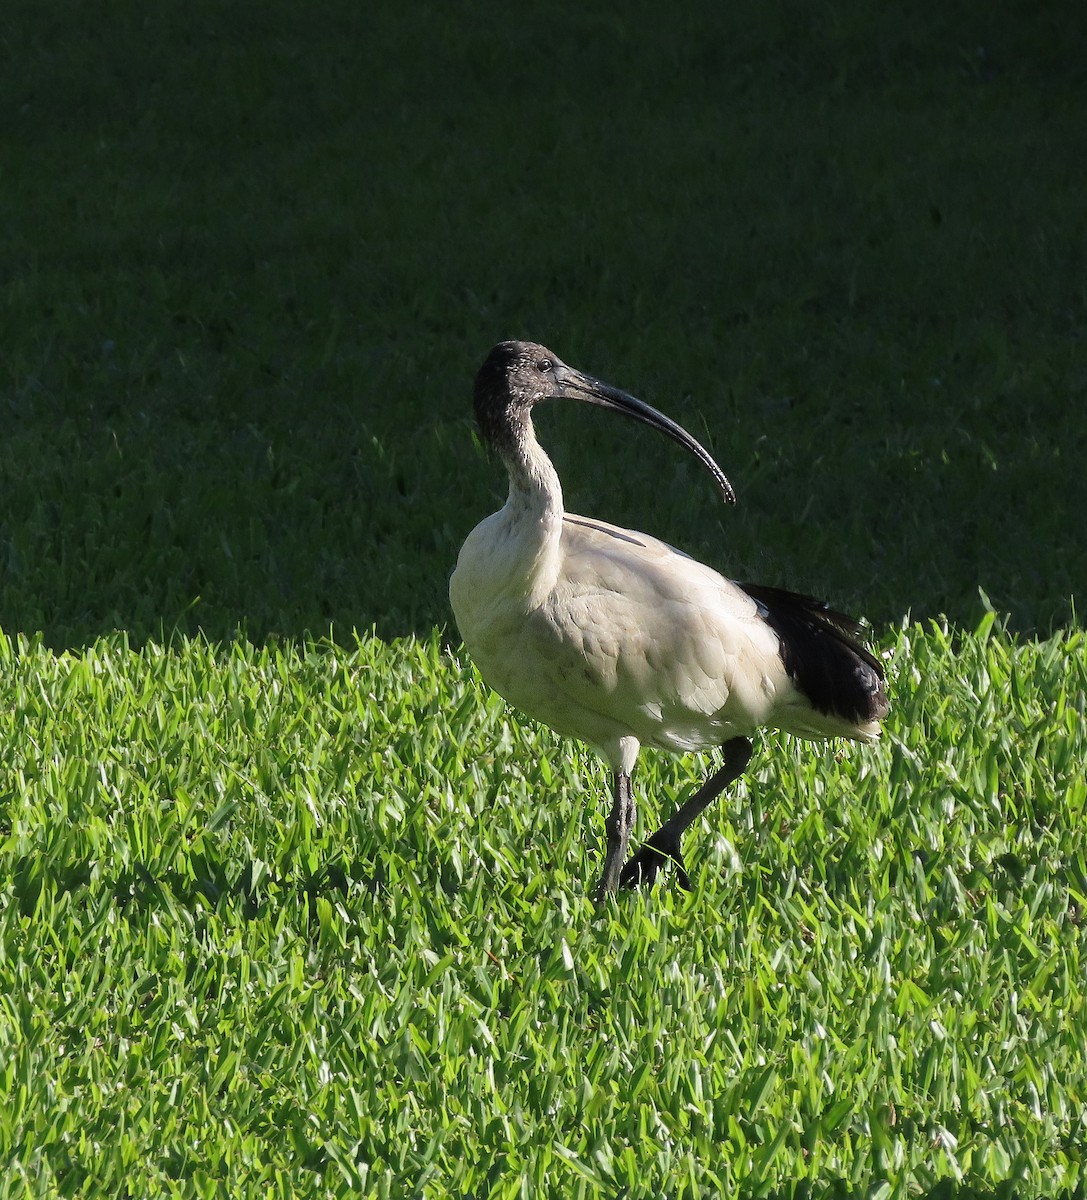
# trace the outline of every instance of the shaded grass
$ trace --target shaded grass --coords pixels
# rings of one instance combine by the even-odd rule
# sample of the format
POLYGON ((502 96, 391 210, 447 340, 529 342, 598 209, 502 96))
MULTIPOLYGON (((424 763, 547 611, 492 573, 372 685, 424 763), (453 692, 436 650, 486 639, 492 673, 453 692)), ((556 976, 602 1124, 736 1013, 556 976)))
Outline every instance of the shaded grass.
MULTIPOLYGON (((817 1194, 834 1183, 862 1194, 905 1195, 939 1186, 1045 1195, 1082 1187, 1081 1130, 1087 1107, 1083 970, 1087 871, 1080 834, 1087 798, 1082 772, 1087 661, 1081 633, 1016 647, 986 622, 975 635, 911 626, 889 640, 896 701, 885 743, 870 751, 763 738, 750 776, 689 835, 697 891, 688 897, 670 887, 592 907, 606 791, 597 763, 509 714, 437 640, 255 648, 184 641, 135 651, 117 636, 69 656, 21 640, 1 643, 3 894, 0 1024, 6 1104, 0 1123, 6 1194, 189 1195, 258 1187, 273 1194, 580 1195, 817 1194)), ((637 783, 644 827, 705 769, 695 760, 646 755, 637 783)))
POLYGON ((492 2, 457 10, 331 5, 304 15, 283 1, 230 7, 206 0, 144 8, 15 4, 9 17, 0 103, 11 116, 2 196, 3 447, 0 451, 0 611, 4 625, 73 646, 120 626, 136 641, 178 630, 227 638, 241 625, 253 639, 376 625, 385 636, 447 622, 444 582, 464 534, 501 496, 500 472, 472 453, 468 382, 497 338, 527 334, 672 413, 710 443, 740 491, 741 507, 726 518, 673 450, 585 412, 542 417, 573 507, 655 532, 736 574, 814 591, 883 622, 944 612, 970 626, 982 616, 978 584, 1027 632, 1067 621, 1086 569, 1073 530, 1087 503, 1079 462, 1084 455, 1084 23, 1073 5, 816 10, 793 4, 591 10, 559 2, 510 19, 492 2))

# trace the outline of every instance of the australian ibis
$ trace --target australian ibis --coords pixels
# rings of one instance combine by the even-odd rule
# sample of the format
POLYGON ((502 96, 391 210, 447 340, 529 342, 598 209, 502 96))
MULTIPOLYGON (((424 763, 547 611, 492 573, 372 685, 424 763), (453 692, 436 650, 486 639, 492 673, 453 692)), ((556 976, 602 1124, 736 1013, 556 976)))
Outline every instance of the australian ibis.
POLYGON ((731 485, 709 452, 679 424, 634 397, 568 366, 543 345, 511 340, 494 346, 475 379, 474 408, 481 435, 509 472, 506 505, 474 527, 461 549, 450 583, 450 600, 463 641, 486 683, 523 713, 598 749, 613 773, 612 805, 606 824, 607 846, 599 894, 655 879, 663 864, 674 861, 680 886, 690 887, 680 848, 683 831, 744 770, 752 751, 750 736, 759 728, 779 729, 809 740, 842 737, 868 743, 877 739, 888 705, 881 665, 859 642, 860 625, 817 600, 777 588, 739 584, 654 537, 565 511, 559 475, 535 436, 531 411, 540 402, 563 397, 610 409, 657 429, 679 443, 708 469, 728 502, 735 500, 731 485), (679 753, 722 747, 724 764, 626 860, 636 816, 630 778, 642 745, 679 753))

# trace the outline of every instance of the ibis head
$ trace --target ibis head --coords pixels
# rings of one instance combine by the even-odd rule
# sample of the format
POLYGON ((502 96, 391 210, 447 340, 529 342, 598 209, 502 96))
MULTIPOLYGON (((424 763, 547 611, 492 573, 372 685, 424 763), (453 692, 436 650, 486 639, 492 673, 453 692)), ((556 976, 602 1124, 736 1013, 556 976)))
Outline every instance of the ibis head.
POLYGON ((710 453, 685 429, 666 415, 636 398, 602 381, 570 367, 545 347, 531 342, 508 341, 497 344, 490 352, 475 379, 474 401, 476 417, 483 437, 503 457, 516 456, 531 425, 531 409, 542 401, 559 398, 569 398, 609 409, 646 424, 673 439, 695 456, 712 475, 727 502, 734 503, 735 495, 730 483, 710 453))

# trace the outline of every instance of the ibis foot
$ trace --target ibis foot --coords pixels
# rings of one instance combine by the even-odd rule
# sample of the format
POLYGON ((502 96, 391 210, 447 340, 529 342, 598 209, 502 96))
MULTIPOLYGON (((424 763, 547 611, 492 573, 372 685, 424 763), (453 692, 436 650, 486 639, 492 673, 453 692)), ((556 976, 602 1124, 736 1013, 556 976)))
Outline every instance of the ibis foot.
POLYGON ((622 869, 618 885, 623 888, 653 885, 661 869, 670 862, 676 865, 676 881, 683 890, 693 890, 683 859, 677 837, 661 836, 662 830, 645 842, 632 856, 622 869))

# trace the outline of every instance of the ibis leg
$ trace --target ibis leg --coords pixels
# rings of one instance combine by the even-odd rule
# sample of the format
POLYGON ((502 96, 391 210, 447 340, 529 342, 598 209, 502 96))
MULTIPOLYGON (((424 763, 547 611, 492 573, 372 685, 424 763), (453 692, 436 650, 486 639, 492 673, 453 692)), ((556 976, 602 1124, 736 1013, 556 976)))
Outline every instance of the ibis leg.
POLYGON ((626 855, 633 829, 635 816, 635 806, 632 793, 630 774, 616 772, 613 778, 613 804, 606 823, 607 847, 603 875, 597 890, 597 897, 601 898, 615 892, 619 882, 621 868, 626 855))
POLYGON ((691 885, 683 860, 680 847, 681 835, 712 801, 731 783, 744 772, 752 752, 752 744, 747 738, 737 737, 723 743, 724 763, 685 804, 680 807, 633 855, 620 874, 619 885, 625 887, 652 884, 661 868, 670 860, 677 866, 677 880, 682 888, 689 890, 691 885))

